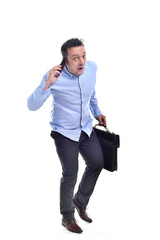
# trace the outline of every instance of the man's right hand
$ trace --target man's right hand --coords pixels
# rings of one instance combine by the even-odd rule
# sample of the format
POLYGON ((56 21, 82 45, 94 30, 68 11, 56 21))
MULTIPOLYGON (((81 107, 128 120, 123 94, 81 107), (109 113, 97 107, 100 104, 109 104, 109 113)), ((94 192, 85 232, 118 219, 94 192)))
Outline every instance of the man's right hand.
POLYGON ((52 84, 53 83, 58 79, 56 78, 58 78, 63 75, 58 71, 60 71, 62 66, 60 65, 56 65, 58 66, 53 67, 49 72, 48 76, 46 80, 46 84, 44 89, 42 90, 44 91, 48 89, 52 84))

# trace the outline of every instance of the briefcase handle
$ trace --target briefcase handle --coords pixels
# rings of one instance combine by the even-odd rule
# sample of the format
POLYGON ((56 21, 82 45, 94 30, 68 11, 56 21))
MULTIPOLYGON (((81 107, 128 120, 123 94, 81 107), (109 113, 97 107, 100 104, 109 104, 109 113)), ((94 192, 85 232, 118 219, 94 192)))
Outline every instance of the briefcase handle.
POLYGON ((108 127, 103 126, 105 125, 95 124, 94 128, 98 127, 96 126, 103 127, 104 127, 106 131, 107 132, 111 133, 111 132, 108 128, 108 127))
POLYGON ((117 140, 117 146, 119 149, 120 145, 120 136, 119 135, 114 133, 114 132, 109 131, 108 128, 102 125, 98 124, 96 124, 93 128, 97 129, 96 128, 97 126, 104 127, 106 131, 107 132, 112 135, 115 135, 117 140))

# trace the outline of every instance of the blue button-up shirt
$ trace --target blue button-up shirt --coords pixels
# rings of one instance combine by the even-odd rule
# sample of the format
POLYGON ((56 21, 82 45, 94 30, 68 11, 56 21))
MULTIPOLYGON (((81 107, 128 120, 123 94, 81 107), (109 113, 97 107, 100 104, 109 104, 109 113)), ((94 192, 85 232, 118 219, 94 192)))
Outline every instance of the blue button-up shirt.
POLYGON ((95 118, 102 114, 98 106, 95 89, 96 77, 96 71, 97 69, 96 64, 90 61, 87 61, 83 73, 79 76, 77 76, 70 74, 65 66, 62 72, 62 76, 57 79, 47 90, 43 91, 46 83, 45 82, 48 76, 49 71, 45 74, 39 86, 28 99, 28 108, 33 111, 39 109, 51 94, 53 99, 51 114, 51 119, 50 123, 53 131, 56 131, 69 138, 75 141, 78 141, 80 137, 81 131, 85 131, 89 137, 92 131, 92 119, 90 115, 90 110, 95 118))

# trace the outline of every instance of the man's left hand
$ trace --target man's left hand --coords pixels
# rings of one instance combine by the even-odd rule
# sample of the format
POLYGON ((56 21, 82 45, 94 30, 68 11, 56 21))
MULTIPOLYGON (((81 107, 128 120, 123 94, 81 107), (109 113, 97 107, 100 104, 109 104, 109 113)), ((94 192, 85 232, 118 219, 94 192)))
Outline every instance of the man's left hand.
POLYGON ((99 122, 99 125, 106 127, 107 127, 107 123, 106 118, 104 115, 101 115, 96 118, 99 122))

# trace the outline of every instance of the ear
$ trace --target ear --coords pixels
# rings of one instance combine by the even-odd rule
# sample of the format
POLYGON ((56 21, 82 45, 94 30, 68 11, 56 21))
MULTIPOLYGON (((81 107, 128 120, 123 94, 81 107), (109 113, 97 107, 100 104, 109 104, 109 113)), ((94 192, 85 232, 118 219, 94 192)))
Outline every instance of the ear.
POLYGON ((67 62, 68 64, 68 60, 67 57, 64 58, 66 64, 67 62))

